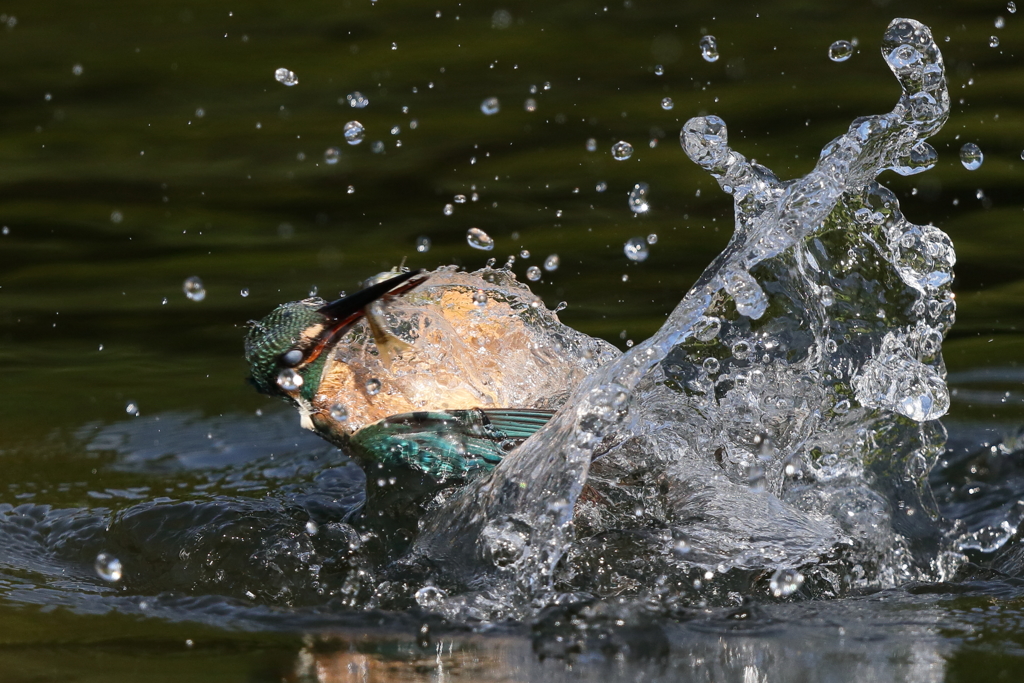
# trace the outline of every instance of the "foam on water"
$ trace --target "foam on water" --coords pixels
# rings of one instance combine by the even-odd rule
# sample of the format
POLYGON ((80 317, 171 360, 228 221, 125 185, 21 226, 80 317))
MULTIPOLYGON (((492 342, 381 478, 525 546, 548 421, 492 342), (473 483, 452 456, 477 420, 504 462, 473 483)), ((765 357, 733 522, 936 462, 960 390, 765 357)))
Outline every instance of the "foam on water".
POLYGON ((955 257, 948 236, 933 226, 915 226, 902 216, 895 196, 874 179, 885 169, 909 176, 934 166, 937 155, 924 139, 938 131, 950 110, 942 58, 927 26, 899 18, 887 28, 881 52, 904 90, 893 112, 854 120, 847 133, 826 145, 812 173, 787 182, 729 147, 726 123, 716 116, 697 117, 684 124, 680 141, 688 156, 713 176, 735 202, 735 234, 655 336, 591 375, 547 427, 510 456, 488 477, 474 482, 428 514, 404 568, 416 567, 449 596, 436 601, 443 612, 488 618, 526 614, 565 591, 620 592, 688 599, 694 577, 705 577, 696 599, 709 598, 708 580, 721 575, 818 567, 806 580, 822 594, 838 594, 850 586, 883 586, 948 572, 958 556, 918 551, 922 540, 943 537, 922 481, 945 440, 938 419, 950 405, 940 346, 955 317, 950 285, 955 257))

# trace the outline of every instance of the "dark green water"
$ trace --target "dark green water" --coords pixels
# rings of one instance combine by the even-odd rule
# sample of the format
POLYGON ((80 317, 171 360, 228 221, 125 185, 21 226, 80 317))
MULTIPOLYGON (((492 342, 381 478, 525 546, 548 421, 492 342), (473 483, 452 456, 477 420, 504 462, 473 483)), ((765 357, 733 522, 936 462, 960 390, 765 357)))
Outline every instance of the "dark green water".
MULTIPOLYGON (((941 155, 938 168, 914 178, 884 177, 912 222, 938 224, 956 244, 958 321, 944 348, 955 396, 946 423, 969 451, 1024 425, 1022 374, 1024 311, 1024 160, 1024 9, 1012 15, 1002 2, 742 3, 619 2, 410 3, 391 0, 287 3, 36 2, 6 3, 7 28, 0 28, 0 225, 0 504, 112 511, 186 488, 194 499, 243 490, 242 479, 276 480, 301 488, 303 469, 252 478, 246 464, 279 446, 297 452, 320 448, 287 410, 247 386, 241 347, 244 323, 315 288, 328 297, 398 263, 429 268, 451 262, 471 268, 529 250, 513 267, 520 276, 555 252, 562 265, 531 287, 550 305, 567 300, 563 322, 621 345, 651 335, 731 234, 732 204, 678 147, 678 128, 689 117, 712 112, 728 121, 731 146, 789 178, 809 172, 820 148, 857 116, 889 111, 900 90, 877 52, 882 31, 894 16, 910 16, 932 27, 946 60, 954 113, 933 143, 941 155), (645 263, 628 263, 621 248, 628 237, 658 235, 645 263), (634 217, 625 194, 638 181, 650 185, 651 212, 634 217), (958 149, 968 140, 981 146, 986 162, 972 173, 959 164, 958 149), (857 37, 858 52, 844 64, 827 59, 830 42, 857 37), (475 225, 497 242, 491 254, 467 247, 464 232, 475 225), (707 64, 696 45, 703 32, 717 35, 721 59, 707 64), (200 303, 185 298, 181 283, 201 276, 208 294, 200 303), (355 118, 367 127, 362 144, 345 144, 342 127, 355 118), (636 147, 628 161, 613 161, 608 149, 620 139, 636 147), (273 80, 277 67, 294 70, 300 83, 289 88, 273 80), (344 97, 357 90, 370 100, 366 109, 351 109, 344 97), (479 107, 488 96, 500 98, 501 112, 486 117, 479 107), (341 151, 337 164, 326 164, 324 151, 333 146, 341 151), (420 236, 431 238, 430 251, 416 251, 420 236)), ((1024 668, 1024 592, 1012 581, 900 591, 842 601, 680 615, 651 627, 629 623, 610 637, 634 659, 606 655, 595 645, 568 670, 543 623, 478 636, 420 614, 367 615, 310 599, 295 614, 276 603, 189 602, 173 581, 146 587, 163 611, 150 618, 88 572, 95 547, 62 549, 68 576, 0 546, 0 680, 534 680, 563 678, 738 680, 993 680, 1001 673, 1014 680, 1024 668), (434 630, 420 643, 424 620, 434 630)))

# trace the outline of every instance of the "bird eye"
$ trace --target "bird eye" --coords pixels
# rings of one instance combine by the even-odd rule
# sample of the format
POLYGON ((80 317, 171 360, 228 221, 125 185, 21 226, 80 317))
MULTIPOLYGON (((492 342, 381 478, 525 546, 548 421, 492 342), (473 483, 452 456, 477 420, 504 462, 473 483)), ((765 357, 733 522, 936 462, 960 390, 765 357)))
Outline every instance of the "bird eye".
POLYGON ((294 367, 298 365, 302 362, 304 355, 300 349, 291 349, 280 357, 281 364, 287 367, 294 367))

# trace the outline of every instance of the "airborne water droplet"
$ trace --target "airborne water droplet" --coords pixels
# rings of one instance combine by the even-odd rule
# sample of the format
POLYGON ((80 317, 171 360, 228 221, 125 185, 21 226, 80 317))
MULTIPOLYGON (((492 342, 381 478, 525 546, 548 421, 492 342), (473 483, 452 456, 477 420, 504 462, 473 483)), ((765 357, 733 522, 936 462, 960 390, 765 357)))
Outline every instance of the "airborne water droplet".
POLYGON ((346 123, 343 128, 343 135, 347 143, 351 145, 357 145, 365 138, 365 127, 358 121, 353 120, 346 123))
POLYGON ((647 212, 650 207, 647 199, 647 195, 649 188, 646 183, 637 183, 629 193, 628 198, 629 208, 635 213, 641 214, 647 212))
POLYGON ((664 97, 661 101, 661 108, 667 111, 673 109, 674 105, 674 100, 670 97, 664 97))
POLYGON ((595 138, 588 138, 586 142, 586 148, 588 152, 593 152, 597 150, 597 142, 595 138))
POLYGON ((330 408, 329 412, 331 419, 338 421, 344 421, 348 419, 348 412, 346 406, 341 403, 335 403, 330 408))
POLYGON ((381 389, 381 381, 375 378, 371 378, 365 383, 365 387, 366 393, 370 396, 374 396, 378 394, 381 389))
POLYGON ((629 260, 636 262, 643 262, 649 257, 649 251, 646 242, 641 236, 628 239, 624 246, 624 253, 629 260))
POLYGON ((467 230, 466 238, 468 245, 476 249, 485 250, 492 250, 494 247, 494 240, 484 231, 475 227, 473 227, 467 230))
POLYGON ((540 268, 536 266, 530 266, 526 272, 527 279, 531 281, 536 281, 540 280, 542 274, 540 268))
POLYGON ((126 413, 136 418, 140 413, 138 405, 135 401, 127 401, 125 408, 126 413))
POLYGON ((356 108, 360 109, 364 108, 369 104, 369 100, 364 95, 358 91, 354 91, 346 96, 346 100, 352 108, 356 108))
POLYGON ((480 108, 485 115, 492 115, 498 113, 500 110, 500 103, 497 97, 489 97, 482 102, 480 108))
POLYGON ((443 215, 449 216, 453 214, 454 210, 454 206, 450 203, 446 203, 443 208, 443 215))
POLYGON ((275 80, 287 86, 293 86, 298 84, 298 79, 294 72, 291 71, 283 67, 275 70, 275 80))
POLYGON ((191 276, 184 281, 183 286, 183 290, 188 299, 199 302, 205 299, 206 293, 202 280, 197 276, 191 276))
POLYGON ((718 60, 719 56, 717 42, 716 38, 712 35, 705 35, 700 39, 699 44, 701 50, 701 54, 704 60, 710 63, 718 60))
POLYGON ((619 160, 626 160, 630 158, 634 150, 630 143, 623 141, 619 141, 611 146, 611 153, 614 159, 619 160))
POLYGON ((486 306, 487 300, 487 296, 484 290, 477 290, 473 296, 473 300, 474 304, 480 307, 486 306))
POLYGON ((314 520, 310 519, 305 523, 305 529, 306 533, 312 536, 318 534, 318 526, 314 520))
POLYGON ((829 58, 834 62, 843 62, 849 59, 853 53, 853 46, 849 41, 843 40, 837 40, 830 45, 828 52, 829 58))
POLYGON ((107 552, 102 552, 97 555, 94 565, 94 568, 98 576, 102 579, 109 582, 117 582, 122 578, 123 574, 122 564, 119 559, 107 552))
MULTIPOLYGON (((603 181, 599 181, 595 187, 595 191, 599 193, 604 193, 607 189, 607 183, 603 181)), ((1024 152, 1022 152, 1022 158, 1024 158, 1024 152)))
POLYGON ((557 270, 560 264, 560 257, 556 254, 551 254, 545 259, 544 264, 544 269, 549 272, 557 270))
POLYGON ((996 36, 990 36, 989 42, 989 46, 993 48, 995 48, 999 46, 1000 42, 999 38, 996 36))
POLYGON ((984 155, 978 146, 974 143, 968 142, 961 147, 960 154, 960 158, 962 163, 965 168, 972 171, 978 169, 982 164, 984 159, 984 155))
POLYGON ((804 577, 798 570, 794 569, 784 568, 776 571, 771 577, 769 586, 771 593, 774 597, 786 597, 797 591, 804 582, 804 577))
POLYGON ((337 163, 339 159, 340 155, 340 150, 335 147, 330 147, 325 150, 324 154, 324 158, 325 162, 329 165, 333 165, 337 163))
POLYGON ((294 391, 298 389, 303 385, 304 381, 301 375, 295 370, 291 368, 286 368, 279 373, 276 380, 278 386, 286 392, 294 391))
POLYGON ((430 237, 422 236, 416 239, 416 250, 420 253, 424 253, 430 250, 431 246, 431 242, 430 237))
POLYGON ((432 586, 426 586, 416 591, 414 598, 417 603, 421 608, 428 609, 440 607, 447 596, 443 590, 432 586))

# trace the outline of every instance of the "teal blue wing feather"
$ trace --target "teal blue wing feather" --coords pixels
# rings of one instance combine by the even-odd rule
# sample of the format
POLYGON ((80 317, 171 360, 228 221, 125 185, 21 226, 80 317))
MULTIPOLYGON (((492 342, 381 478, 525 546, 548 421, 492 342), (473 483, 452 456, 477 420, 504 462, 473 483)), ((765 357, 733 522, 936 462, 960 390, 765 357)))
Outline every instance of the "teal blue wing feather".
POLYGON ((364 428, 352 436, 352 444, 362 457, 387 466, 404 466, 423 472, 439 480, 468 477, 476 473, 490 471, 502 458, 545 424, 553 414, 548 410, 479 410, 418 412, 392 416, 364 428))
POLYGON ((545 425, 554 415, 553 411, 530 409, 490 409, 482 411, 493 427, 502 432, 508 438, 525 440, 545 425))

